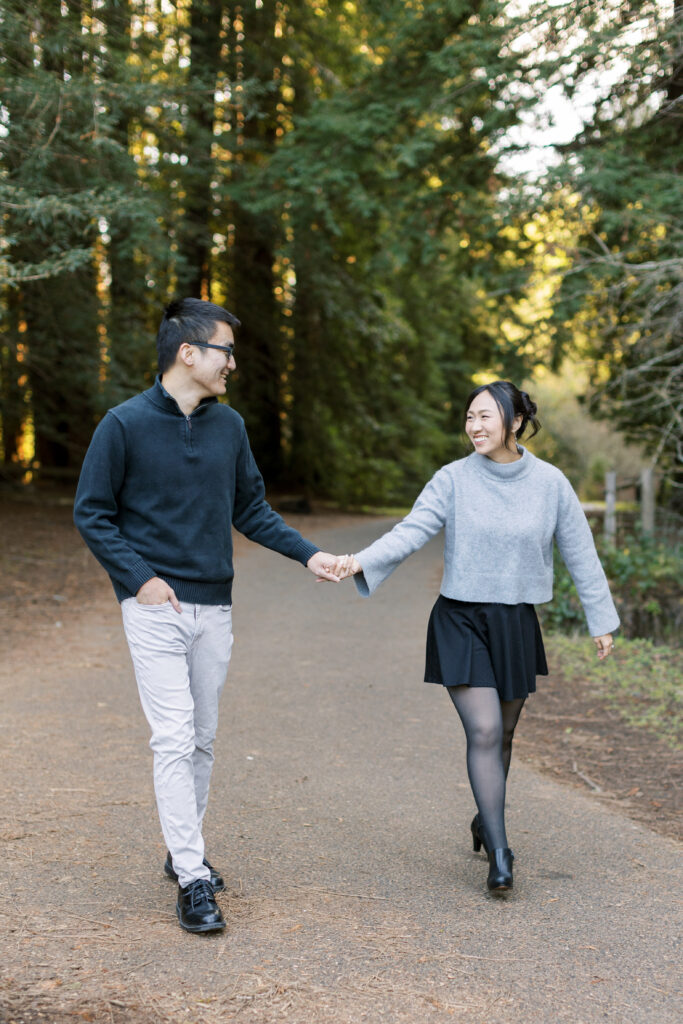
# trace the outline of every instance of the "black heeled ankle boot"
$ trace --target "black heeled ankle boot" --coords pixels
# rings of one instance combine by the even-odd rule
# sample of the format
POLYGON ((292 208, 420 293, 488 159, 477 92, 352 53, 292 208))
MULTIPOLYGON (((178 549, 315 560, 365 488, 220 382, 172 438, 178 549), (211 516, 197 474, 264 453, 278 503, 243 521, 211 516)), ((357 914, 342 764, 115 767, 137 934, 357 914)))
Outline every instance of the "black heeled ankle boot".
POLYGON ((481 848, 483 846, 486 853, 488 854, 488 849, 483 829, 481 825, 479 814, 477 813, 474 817, 470 825, 473 842, 473 851, 478 852, 481 848))
POLYGON ((489 865, 489 872, 487 880, 487 888, 494 893, 502 893, 513 889, 513 880, 512 865, 514 856, 509 848, 499 848, 492 850, 488 853, 489 865))

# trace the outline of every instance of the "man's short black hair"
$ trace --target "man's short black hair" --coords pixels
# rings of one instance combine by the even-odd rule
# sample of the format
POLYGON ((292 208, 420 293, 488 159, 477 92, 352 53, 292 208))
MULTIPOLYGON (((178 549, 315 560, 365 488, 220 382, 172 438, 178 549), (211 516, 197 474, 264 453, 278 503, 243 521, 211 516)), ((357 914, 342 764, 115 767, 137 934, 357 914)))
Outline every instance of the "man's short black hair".
POLYGON ((180 345, 186 343, 210 341, 216 329, 216 322, 222 321, 234 328, 241 325, 238 318, 222 307, 210 302, 194 298, 185 298, 172 301, 166 309, 157 336, 158 368, 161 375, 172 366, 176 359, 180 345))

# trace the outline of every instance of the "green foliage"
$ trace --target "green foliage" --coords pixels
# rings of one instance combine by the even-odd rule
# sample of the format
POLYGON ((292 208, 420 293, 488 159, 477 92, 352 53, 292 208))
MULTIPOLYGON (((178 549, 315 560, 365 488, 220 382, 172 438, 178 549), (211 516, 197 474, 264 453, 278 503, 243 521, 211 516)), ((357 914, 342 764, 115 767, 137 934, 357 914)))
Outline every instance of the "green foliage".
POLYGON ((502 318, 512 300, 504 285, 511 241, 502 239, 505 216, 496 194, 496 160, 491 149, 517 117, 522 101, 502 103, 500 99, 517 62, 505 45, 520 26, 500 18, 503 4, 488 2, 478 5, 432 2, 418 5, 386 4, 381 18, 364 22, 370 60, 356 63, 343 88, 331 87, 294 114, 292 127, 278 147, 247 176, 225 182, 228 196, 253 216, 281 225, 273 258, 291 268, 294 275, 283 313, 291 313, 291 337, 283 342, 282 364, 291 366, 292 403, 285 424, 285 471, 307 490, 331 494, 343 502, 404 500, 412 496, 439 463, 454 457, 460 430, 460 409, 475 370, 498 361, 502 318), (489 295, 494 278, 504 297, 489 295))
POLYGON ((539 617, 545 629, 551 633, 560 633, 577 634, 585 632, 585 617, 575 588, 567 569, 559 556, 559 552, 555 548, 554 557, 555 569, 554 573, 553 596, 552 602, 539 606, 539 617))
POLYGON ((637 478, 646 461, 638 449, 625 443, 622 434, 607 422, 594 419, 580 400, 588 383, 586 367, 572 360, 567 362, 558 374, 545 373, 527 382, 525 387, 539 407, 542 430, 527 444, 535 455, 560 467, 568 477, 581 498, 586 501, 603 501, 605 487, 605 473, 609 470, 616 470, 620 483, 637 478))
MULTIPOLYGON (((598 538, 597 547, 621 620, 620 634, 630 638, 640 637, 660 641, 676 637, 680 631, 682 612, 683 551, 680 545, 671 545, 643 535, 629 536, 621 546, 606 543, 603 538, 598 538)), ((566 567, 556 551, 554 593, 553 601, 539 608, 541 620, 548 632, 575 633, 585 631, 585 620, 579 599, 566 567)))
POLYGON ((680 326, 683 315, 683 184, 680 173, 680 120, 677 114, 683 92, 680 36, 683 10, 679 1, 666 5, 657 0, 626 4, 609 0, 601 4, 582 3, 561 5, 549 23, 547 4, 537 6, 539 32, 548 50, 559 54, 559 60, 547 55, 539 66, 542 81, 564 91, 569 99, 586 91, 594 101, 594 111, 575 139, 561 148, 563 159, 546 180, 542 206, 562 208, 568 194, 580 195, 584 218, 554 311, 555 359, 578 348, 592 363, 589 409, 621 428, 629 439, 645 445, 668 478, 670 504, 683 507, 683 480, 679 472, 683 450, 683 337, 680 326))
MULTIPOLYGON (((620 22, 614 0, 601 4, 544 4, 518 18, 503 0, 302 1, 296 4, 228 4, 215 0, 166 4, 137 0, 3 0, 0 21, 0 274, 0 390, 4 465, 19 459, 19 440, 34 428, 40 465, 75 469, 96 419, 105 408, 149 384, 154 371, 153 339, 164 302, 187 290, 233 307, 243 322, 232 399, 244 416, 267 480, 347 503, 411 499, 436 466, 460 454, 461 405, 475 375, 485 371, 521 380, 537 355, 509 329, 521 320, 517 304, 532 269, 539 277, 538 238, 525 231, 529 194, 501 170, 501 157, 514 148, 510 132, 550 84, 576 90, 593 67, 608 71, 632 24, 633 4, 620 22)), ((552 183, 558 205, 573 189, 592 212, 557 307, 556 352, 577 347, 575 324, 580 322, 598 378, 646 382, 620 392, 623 425, 643 431, 668 459, 674 376, 670 328, 676 304, 677 185, 670 122, 659 114, 673 55, 671 26, 652 22, 653 0, 642 6, 650 42, 632 55, 624 82, 613 86, 552 183), (642 411, 655 383, 658 398, 642 411)), ((587 474, 588 457, 555 432, 554 454, 574 475, 587 474)))
POLYGON ((141 0, 103 0, 93 7, 73 0, 5 0, 0 26, 0 76, 3 87, 0 182, 4 290, 0 370, 5 464, 17 457, 16 442, 29 416, 35 424, 41 466, 75 465, 101 410, 149 383, 154 362, 152 340, 163 303, 175 293, 189 290, 233 307, 242 320, 239 369, 231 395, 245 418, 267 479, 346 502, 411 498, 435 467, 457 451, 461 403, 475 372, 488 365, 523 367, 525 360, 510 348, 501 356, 501 322, 522 279, 514 242, 501 234, 507 219, 495 152, 529 100, 507 93, 519 61, 510 44, 523 28, 498 1, 347 4, 341 0, 304 0, 299 4, 225 5, 216 0, 192 0, 182 5, 142 5, 141 0))
POLYGON ((547 637, 547 649, 554 668, 561 672, 570 686, 573 677, 580 676, 590 681, 600 696, 611 708, 631 725, 648 730, 675 748, 683 747, 683 706, 681 684, 683 677, 683 650, 679 647, 656 645, 648 639, 618 639, 614 654, 602 664, 597 659, 591 643, 558 634, 547 637))
MULTIPOLYGON (((0 209, 3 215, 0 254, 0 388, 3 409, 2 438, 6 465, 18 457, 17 436, 28 418, 35 440, 34 466, 68 471, 77 468, 98 414, 111 402, 110 382, 116 388, 117 253, 106 258, 106 232, 124 220, 129 225, 128 244, 136 235, 149 254, 159 236, 156 203, 147 201, 138 182, 126 132, 121 130, 118 115, 132 84, 126 68, 127 21, 108 16, 123 9, 117 2, 100 4, 102 21, 96 25, 82 4, 5 0, 0 21, 0 74, 3 130, 0 136, 0 209), (125 72, 127 85, 114 88, 125 72), (103 282, 110 277, 108 294, 103 282)), ((129 264, 126 275, 133 277, 140 270, 129 264)), ((144 314, 144 308, 135 310, 138 321, 144 314)))

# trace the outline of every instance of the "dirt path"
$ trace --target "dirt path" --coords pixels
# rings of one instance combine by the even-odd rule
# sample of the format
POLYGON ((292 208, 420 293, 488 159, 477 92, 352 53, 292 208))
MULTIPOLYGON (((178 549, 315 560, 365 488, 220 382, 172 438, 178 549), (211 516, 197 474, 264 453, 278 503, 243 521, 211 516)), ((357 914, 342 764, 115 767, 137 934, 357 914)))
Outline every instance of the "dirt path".
MULTIPOLYGON (((211 804, 206 826, 209 856, 225 873, 230 890, 219 897, 230 926, 224 935, 197 937, 181 932, 174 917, 174 887, 161 873, 164 852, 154 807, 146 724, 139 709, 118 612, 108 581, 72 541, 56 549, 47 530, 34 553, 37 566, 48 556, 62 588, 7 608, 5 637, 14 638, 1 663, 3 749, 0 1021, 138 1021, 351 1024, 356 1021, 429 1022, 628 1022, 677 1022, 675 941, 682 931, 670 896, 680 878, 680 847, 576 790, 563 788, 517 761, 511 774, 509 826, 516 857, 515 894, 504 902, 484 895, 485 861, 471 852, 467 829, 472 812, 459 727, 445 692, 421 683, 424 623, 433 597, 440 548, 433 544, 409 561, 371 602, 362 602, 351 585, 317 585, 297 565, 250 545, 240 544, 234 611, 236 650, 224 696, 211 804)), ((309 520, 308 535, 330 550, 356 550, 379 532, 377 522, 350 519, 333 529, 309 520)))

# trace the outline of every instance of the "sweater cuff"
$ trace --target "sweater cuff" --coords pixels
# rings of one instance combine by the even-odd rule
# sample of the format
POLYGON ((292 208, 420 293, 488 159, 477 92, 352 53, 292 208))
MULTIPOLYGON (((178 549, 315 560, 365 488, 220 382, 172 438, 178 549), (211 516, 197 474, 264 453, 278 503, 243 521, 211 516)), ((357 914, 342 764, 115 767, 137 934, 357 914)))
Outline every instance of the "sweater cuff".
POLYGON ((355 574, 353 578, 357 590, 360 596, 365 598, 370 597, 371 591, 365 576, 365 572, 355 574))
POLYGON ((614 614, 601 620, 592 616, 588 621, 588 625, 590 634, 593 638, 609 634, 613 634, 620 626, 620 620, 615 610, 614 614))
POLYGON ((371 546, 355 554, 355 558, 361 564, 361 572, 353 577, 358 593, 363 597, 370 597, 385 580, 390 576, 400 563, 396 562, 389 562, 386 558, 382 561, 381 557, 373 558, 370 552, 371 546))
POLYGON ((322 549, 303 538, 295 544, 291 557, 297 560, 305 567, 312 556, 322 549))
POLYGON ((124 573, 118 577, 121 581, 134 596, 144 584, 157 575, 147 564, 143 559, 140 559, 124 573))

